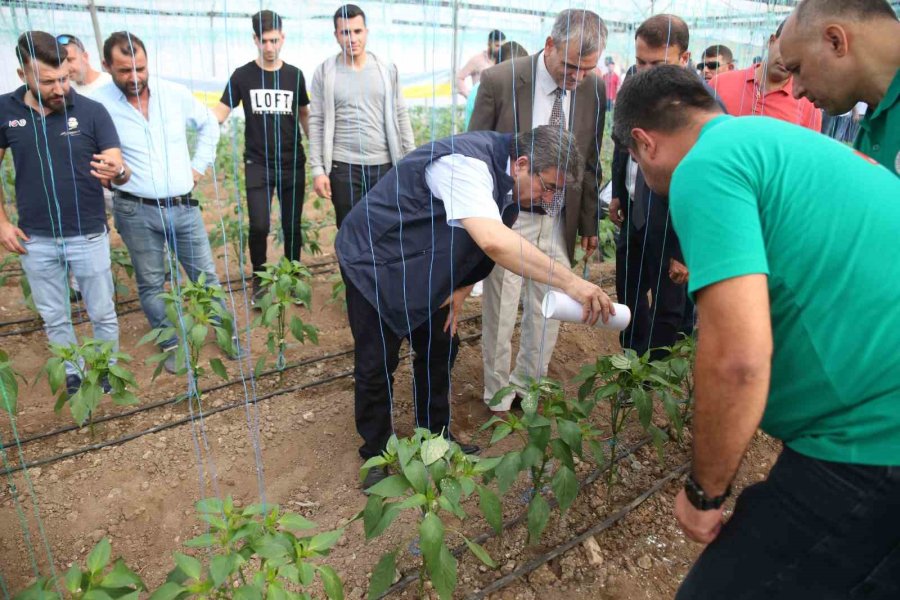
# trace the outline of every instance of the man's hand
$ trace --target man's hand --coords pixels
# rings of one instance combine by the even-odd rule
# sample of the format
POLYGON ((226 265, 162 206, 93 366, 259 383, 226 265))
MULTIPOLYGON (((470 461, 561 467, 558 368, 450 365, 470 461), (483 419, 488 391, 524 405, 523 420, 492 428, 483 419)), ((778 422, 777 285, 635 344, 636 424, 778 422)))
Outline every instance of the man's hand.
POLYGON ((318 197, 331 200, 332 195, 329 176, 324 174, 314 177, 314 190, 318 197))
POLYGON ((192 169, 192 173, 194 186, 195 188, 197 184, 202 178, 204 174, 192 169))
POLYGON ((614 223, 616 226, 621 227, 624 221, 624 214, 622 210, 620 198, 614 197, 611 200, 609 208, 609 215, 610 221, 614 223))
POLYGON ((27 241, 29 238, 23 231, 8 221, 0 223, 0 244, 9 251, 19 254, 26 254, 27 252, 23 246, 17 241, 20 239, 27 241))
POLYGON ((451 337, 456 335, 458 316, 461 312, 465 300, 470 294, 475 284, 456 289, 451 296, 441 307, 442 308, 450 304, 450 309, 442 331, 447 332, 449 327, 451 337))
POLYGON ((574 281, 563 291, 583 305, 583 322, 593 326, 601 316, 604 323, 608 321, 610 314, 616 314, 610 298, 601 288, 586 280, 574 276, 574 281))
POLYGON ((709 544, 717 537, 721 530, 723 519, 724 508, 701 511, 696 509, 687 498, 685 490, 683 488, 676 497, 674 509, 675 515, 683 530, 688 537, 694 541, 705 544, 709 544))
POLYGON ((669 264, 668 275, 673 282, 680 285, 687 283, 689 276, 689 272, 686 266, 673 258, 670 258, 669 264))
POLYGON ((101 185, 108 188, 110 182, 118 177, 123 168, 123 162, 116 158, 108 155, 94 154, 93 159, 90 163, 91 169, 90 174, 101 181, 101 185))
POLYGON ((591 257, 598 247, 599 243, 599 236, 582 236, 581 240, 581 244, 582 248, 585 252, 585 258, 584 256, 585 263, 591 257))

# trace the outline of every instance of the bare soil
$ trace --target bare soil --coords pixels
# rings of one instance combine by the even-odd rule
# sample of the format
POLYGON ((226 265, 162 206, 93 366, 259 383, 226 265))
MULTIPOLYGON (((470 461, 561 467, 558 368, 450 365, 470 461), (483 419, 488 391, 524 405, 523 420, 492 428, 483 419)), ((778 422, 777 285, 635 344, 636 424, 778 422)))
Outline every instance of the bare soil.
MULTIPOLYGON (((324 530, 345 525, 366 503, 359 489, 359 440, 354 427, 351 377, 275 396, 255 404, 246 401, 277 390, 347 373, 353 362, 349 356, 318 362, 250 382, 249 372, 264 349, 265 331, 247 326, 254 315, 239 284, 233 294, 238 322, 251 339, 251 363, 226 362, 231 377, 246 376, 246 382, 204 395, 203 410, 190 413, 187 403, 170 404, 132 416, 61 434, 6 450, 7 465, 33 461, 193 416, 189 423, 7 476, 0 490, 0 573, 7 590, 19 590, 33 581, 36 565, 41 574, 61 573, 73 562, 82 561, 96 542, 109 536, 115 556, 121 555, 152 588, 162 583, 184 541, 203 531, 192 506, 200 497, 232 495, 240 503, 276 502, 313 520, 324 530), (236 402, 242 406, 207 416, 206 412, 236 402)), ((599 550, 593 556, 581 545, 507 586, 491 598, 654 599, 671 598, 701 548, 685 540, 670 511, 680 478, 596 538, 599 550)), ((514 527, 485 546, 501 566, 495 571, 482 566, 469 554, 461 560, 457 597, 463 598, 604 519, 687 459, 687 444, 670 444, 663 463, 649 447, 622 462, 622 482, 610 495, 602 481, 588 486, 564 516, 555 511, 541 544, 526 547, 524 526, 514 527)), ((33 383, 48 355, 43 331, 0 338, 0 344, 30 383, 21 389, 18 419, 0 423, 3 444, 72 424, 67 409, 57 415, 45 380, 33 383)), ((478 318, 461 326, 464 343, 453 373, 453 429, 458 436, 487 447, 489 436, 478 429, 491 415, 481 400, 482 368, 478 318)), ((366 543, 360 522, 351 523, 329 561, 341 574, 349 598, 364 597, 370 571, 383 552, 398 546, 408 548, 416 533, 411 520, 400 519, 382 538, 366 543)), ((291 344, 287 358, 290 363, 352 348, 342 303, 329 301, 336 272, 315 275, 313 308, 297 313, 319 328, 319 345, 291 344)), ((187 381, 164 374, 151 382, 152 369, 143 363, 155 349, 136 344, 149 328, 140 310, 120 315, 121 347, 131 354, 143 405, 186 393, 187 381)), ((564 323, 550 369, 550 376, 569 382, 585 362, 620 349, 614 333, 564 323)), ((738 482, 740 487, 764 478, 779 448, 762 434, 754 441, 738 482)), ((403 360, 397 374, 395 415, 398 434, 409 434, 413 426, 409 361, 403 360)), ((15 277, 0 289, 0 322, 26 315, 15 277)), ((505 518, 512 519, 524 510, 525 481, 505 497, 505 518)), ((593 264, 590 275, 613 293, 612 264, 593 264)), ((325 256, 306 257, 310 264, 333 260, 331 228, 320 233, 325 256)), ((459 524, 471 536, 489 530, 481 518, 459 524)), ((480 315, 480 299, 469 299, 463 316, 480 315)), ((105 401, 97 417, 124 411, 105 401)), ((403 552, 401 571, 413 567, 409 551, 403 552)), ((509 449, 515 442, 507 439, 489 455, 509 449)), ((221 382, 212 375, 199 383, 204 388, 221 382)), ((89 324, 77 326, 79 336, 91 335, 89 324)), ((636 428, 625 435, 630 442, 642 437, 636 428)), ((579 475, 586 476, 594 467, 582 462, 579 475)), ((211 210, 205 214, 210 225, 221 211, 211 210)), ((399 595, 414 598, 416 585, 399 595)), ((270 243, 270 259, 281 255, 270 243)), ((209 346, 205 355, 218 356, 218 350, 209 346)))

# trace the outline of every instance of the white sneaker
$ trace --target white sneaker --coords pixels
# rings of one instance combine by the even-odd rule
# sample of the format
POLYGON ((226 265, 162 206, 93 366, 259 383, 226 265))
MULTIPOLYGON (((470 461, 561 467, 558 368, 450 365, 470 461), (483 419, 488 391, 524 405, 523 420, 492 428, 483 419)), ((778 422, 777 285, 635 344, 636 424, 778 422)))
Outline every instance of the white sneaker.
POLYGON ((483 281, 478 281, 474 286, 471 293, 471 297, 479 297, 483 295, 483 281))

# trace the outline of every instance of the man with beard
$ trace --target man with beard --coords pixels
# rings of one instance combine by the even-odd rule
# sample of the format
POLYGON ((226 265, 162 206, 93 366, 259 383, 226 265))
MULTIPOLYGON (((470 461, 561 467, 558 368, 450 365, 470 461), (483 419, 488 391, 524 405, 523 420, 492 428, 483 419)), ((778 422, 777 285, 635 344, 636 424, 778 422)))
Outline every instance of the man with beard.
MULTIPOLYGON (((134 267, 141 306, 152 328, 173 327, 166 314, 164 301, 159 297, 165 283, 165 247, 181 265, 192 282, 203 274, 207 285, 219 285, 208 239, 197 200, 192 197, 192 190, 214 160, 219 133, 219 125, 214 115, 184 86, 150 76, 145 46, 140 39, 125 30, 113 34, 104 42, 104 67, 112 75, 114 85, 105 87, 97 92, 96 99, 106 107, 112 117, 122 143, 122 151, 134 173, 127 184, 117 185, 114 203, 115 225, 127 247, 134 267), (193 159, 190 154, 185 128, 189 124, 197 129, 193 159)), ((161 351, 169 353, 164 366, 173 375, 184 367, 176 361, 178 338, 174 336, 158 341, 161 351)), ((237 358, 236 338, 231 338, 232 347, 224 348, 229 358, 237 358)), ((169 265, 173 273, 178 265, 173 261, 169 265)))
MULTIPOLYGON (((49 33, 31 30, 20 37, 15 51, 19 64, 18 74, 25 84, 14 92, 0 96, 0 163, 9 147, 13 152, 18 225, 12 224, 5 213, 0 189, 0 243, 6 250, 19 254, 24 273, 31 287, 33 300, 43 320, 49 341, 67 346, 76 342, 67 287, 68 273, 72 273, 83 289, 83 297, 96 339, 118 343, 118 325, 113 298, 109 242, 102 188, 110 182, 126 184, 131 172, 123 163, 118 136, 109 115, 102 105, 71 91, 65 51, 49 33)), ((71 396, 80 388, 81 380, 75 364, 66 363, 66 389, 71 396)))

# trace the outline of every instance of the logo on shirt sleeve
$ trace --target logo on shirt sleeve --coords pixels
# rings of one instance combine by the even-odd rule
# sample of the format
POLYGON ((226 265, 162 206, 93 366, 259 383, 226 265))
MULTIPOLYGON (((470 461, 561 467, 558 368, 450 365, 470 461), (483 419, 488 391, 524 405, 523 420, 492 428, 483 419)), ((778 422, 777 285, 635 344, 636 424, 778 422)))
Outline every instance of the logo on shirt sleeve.
POLYGON ((294 91, 263 89, 251 89, 250 93, 252 114, 292 114, 294 91))
POLYGON ((13 128, 18 127, 22 127, 26 126, 27 122, 26 119, 22 118, 24 119, 20 119, 16 120, 16 119, 8 121, 8 127, 13 128))

